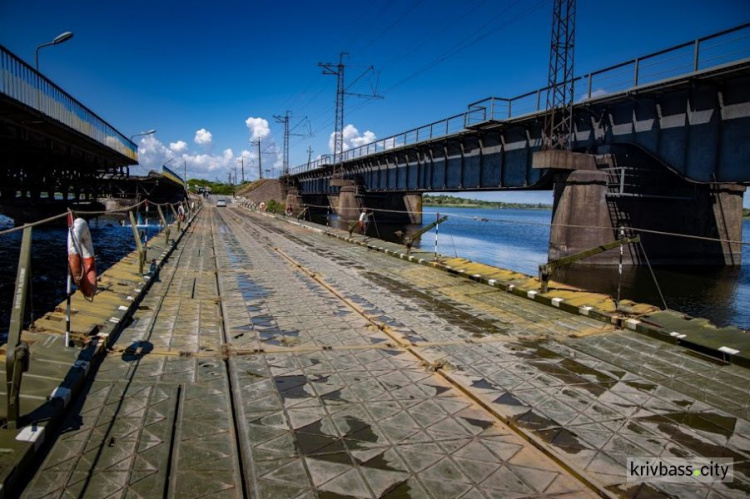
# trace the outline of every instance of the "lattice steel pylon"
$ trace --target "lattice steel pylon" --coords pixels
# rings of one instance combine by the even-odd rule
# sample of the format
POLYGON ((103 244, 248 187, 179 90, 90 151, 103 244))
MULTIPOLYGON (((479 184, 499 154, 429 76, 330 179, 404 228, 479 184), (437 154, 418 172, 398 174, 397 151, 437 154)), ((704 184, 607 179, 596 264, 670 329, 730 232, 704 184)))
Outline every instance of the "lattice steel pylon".
POLYGON ((284 128, 283 151, 283 158, 282 175, 285 176, 289 174, 289 137, 292 136, 305 137, 312 136, 312 131, 307 134, 290 133, 302 123, 309 123, 307 117, 302 118, 295 126, 290 129, 290 124, 291 112, 287 110, 284 116, 274 115, 274 119, 279 123, 283 124, 284 128))
POLYGON ((571 136, 573 132, 573 115, 572 110, 574 99, 573 89, 574 59, 575 21, 576 0, 554 0, 549 68, 547 99, 546 108, 548 112, 545 118, 543 149, 570 149, 572 143, 571 136))
POLYGON ((328 75, 337 75, 337 82, 335 114, 334 149, 333 153, 334 175, 335 177, 337 165, 340 163, 343 153, 343 139, 344 117, 344 96, 345 98, 344 73, 345 68, 344 59, 349 53, 341 52, 338 64, 326 63, 319 63, 318 65, 323 68, 323 74, 328 75))
MULTIPOLYGON (((335 115, 334 147, 333 156, 333 177, 337 178, 337 171, 343 159, 344 147, 343 131, 344 127, 344 106, 345 96, 347 95, 372 99, 382 99, 383 97, 377 94, 377 88, 372 88, 372 94, 364 94, 351 92, 347 91, 345 84, 344 73, 345 67, 344 58, 348 57, 349 53, 341 52, 338 64, 330 63, 318 63, 318 66, 322 67, 324 75, 337 75, 337 85, 335 115)), ((350 87, 356 84, 362 77, 371 72, 374 73, 374 66, 369 66, 365 71, 356 78, 350 85, 350 87)))
POLYGON ((284 127, 283 152, 283 160, 282 171, 284 176, 289 174, 289 127, 290 113, 288 110, 284 116, 273 115, 275 119, 278 123, 282 123, 284 127))

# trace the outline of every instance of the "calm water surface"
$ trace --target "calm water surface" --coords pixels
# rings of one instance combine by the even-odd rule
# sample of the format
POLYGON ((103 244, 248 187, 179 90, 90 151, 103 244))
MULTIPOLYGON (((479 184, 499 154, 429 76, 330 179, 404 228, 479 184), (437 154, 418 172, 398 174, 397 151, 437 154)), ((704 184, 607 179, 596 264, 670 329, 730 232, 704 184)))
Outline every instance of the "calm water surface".
MULTIPOLYGON (((67 268, 67 227, 46 225, 34 229, 32 233, 31 284, 33 298, 26 301, 26 324, 32 317, 37 318, 50 311, 65 299, 67 268)), ((96 256, 97 273, 101 273, 136 248, 131 226, 120 226, 120 219, 112 217, 101 217, 89 222, 96 256)), ((0 236, 0 339, 5 339, 8 330, 19 255, 22 230, 8 235, 0 236)), ((13 227, 12 221, 0 215, 0 231, 13 227)), ((151 225, 139 229, 147 232, 149 239, 161 229, 157 226, 151 225)), ((152 217, 148 222, 153 223, 152 217)))
MULTIPOLYGON (((401 230, 411 233, 434 221, 438 211, 449 216, 449 220, 440 225, 437 252, 449 256, 459 256, 472 260, 537 276, 539 264, 546 262, 551 214, 548 210, 483 209, 461 208, 425 208, 424 224, 420 226, 389 225, 382 223, 371 224, 370 233, 374 236, 380 235, 384 239, 395 240, 394 231, 401 230)), ((733 325, 750 330, 750 246, 743 246, 743 265, 739 267, 668 267, 654 268, 668 307, 698 317, 704 317, 719 325, 733 325)), ((579 287, 616 296, 618 278, 617 267, 580 267, 563 269, 555 273, 554 279, 579 287)), ((657 305, 661 303, 653 278, 646 267, 625 269, 622 280, 622 297, 657 305)), ((422 237, 421 248, 431 250, 435 245, 435 233, 433 229, 422 237)), ((743 222, 743 241, 750 242, 750 219, 743 222)))

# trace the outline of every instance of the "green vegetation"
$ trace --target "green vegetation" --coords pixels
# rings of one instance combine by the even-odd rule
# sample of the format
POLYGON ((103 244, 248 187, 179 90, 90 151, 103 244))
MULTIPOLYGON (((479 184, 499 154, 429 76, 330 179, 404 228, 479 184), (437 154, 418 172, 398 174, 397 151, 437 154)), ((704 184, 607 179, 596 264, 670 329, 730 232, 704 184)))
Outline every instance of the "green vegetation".
POLYGON ((750 209, 747 208, 743 208, 743 218, 750 218, 750 209))
POLYGON ((277 202, 277 201, 272 199, 267 203, 266 208, 266 212, 281 214, 284 213, 285 207, 286 206, 282 203, 277 202))
POLYGON ((467 199, 446 195, 433 195, 425 194, 423 197, 423 206, 430 206, 456 207, 473 208, 493 208, 516 209, 550 209, 552 206, 542 203, 533 204, 523 203, 512 203, 489 201, 471 199, 467 199))
POLYGON ((231 195, 247 186, 251 182, 245 182, 244 184, 234 185, 217 181, 211 181, 203 179, 195 179, 195 178, 188 181, 192 192, 196 192, 198 186, 211 188, 211 194, 226 195, 231 195))

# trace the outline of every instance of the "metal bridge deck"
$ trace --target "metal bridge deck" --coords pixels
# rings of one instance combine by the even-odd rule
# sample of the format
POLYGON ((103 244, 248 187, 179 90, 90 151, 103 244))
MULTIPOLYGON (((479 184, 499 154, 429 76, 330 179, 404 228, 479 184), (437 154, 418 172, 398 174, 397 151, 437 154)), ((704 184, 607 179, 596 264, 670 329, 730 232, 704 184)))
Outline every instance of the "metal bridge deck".
POLYGON ((201 211, 193 232, 184 238, 88 387, 85 398, 75 403, 57 441, 24 492, 25 497, 363 497, 494 497, 681 494, 703 497, 742 497, 750 491, 750 426, 747 421, 750 396, 733 388, 748 385, 750 371, 690 356, 682 349, 505 293, 476 282, 380 254, 239 209, 208 209, 201 211), (735 482, 708 488, 698 483, 644 485, 625 483, 625 456, 733 457, 735 482))

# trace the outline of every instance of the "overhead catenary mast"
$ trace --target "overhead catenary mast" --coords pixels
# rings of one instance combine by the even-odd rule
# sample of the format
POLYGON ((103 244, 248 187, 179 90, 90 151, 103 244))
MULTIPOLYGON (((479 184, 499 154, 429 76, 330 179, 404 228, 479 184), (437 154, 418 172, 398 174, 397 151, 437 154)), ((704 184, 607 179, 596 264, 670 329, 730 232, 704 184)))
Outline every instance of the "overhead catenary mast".
POLYGON ((576 0, 554 0, 548 79, 547 99, 543 143, 543 149, 570 149, 572 144, 571 136, 573 132, 573 114, 572 110, 574 98, 573 91, 574 56, 575 22, 576 0))
POLYGON ((258 168, 259 180, 263 179, 262 172, 261 148, 261 143, 262 139, 258 138, 257 140, 250 142, 254 145, 257 145, 258 151, 258 168))
POLYGON ((244 170, 244 157, 240 156, 239 161, 240 159, 241 167, 241 182, 243 185, 245 181, 244 170))
MULTIPOLYGON (((344 111, 345 95, 351 95, 361 97, 382 99, 382 96, 377 95, 377 89, 373 89, 373 94, 360 94, 348 92, 345 83, 345 67, 344 60, 349 54, 341 51, 338 64, 332 63, 318 63, 318 66, 323 67, 323 75, 333 75, 337 76, 337 89, 336 93, 334 142, 333 161, 334 177, 336 176, 339 165, 343 158, 343 145, 344 111)), ((374 72, 374 66, 369 66, 363 73, 354 80, 350 87, 370 71, 374 72)))
POLYGON ((275 120, 279 123, 283 124, 284 128, 283 151, 283 156, 282 175, 284 176, 289 174, 289 136, 296 136, 305 137, 312 136, 311 132, 307 134, 303 134, 291 133, 301 124, 307 122, 307 117, 302 118, 296 125, 290 129, 290 124, 291 112, 287 110, 284 116, 274 115, 275 120))
POLYGON ((334 128, 334 149, 333 153, 334 175, 335 175, 337 166, 343 153, 344 99, 345 66, 343 58, 348 57, 348 53, 340 52, 339 64, 325 63, 318 63, 318 66, 323 67, 323 75, 335 75, 337 79, 334 128))

